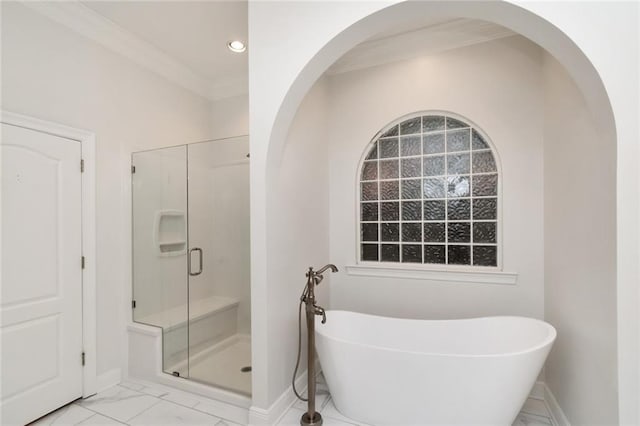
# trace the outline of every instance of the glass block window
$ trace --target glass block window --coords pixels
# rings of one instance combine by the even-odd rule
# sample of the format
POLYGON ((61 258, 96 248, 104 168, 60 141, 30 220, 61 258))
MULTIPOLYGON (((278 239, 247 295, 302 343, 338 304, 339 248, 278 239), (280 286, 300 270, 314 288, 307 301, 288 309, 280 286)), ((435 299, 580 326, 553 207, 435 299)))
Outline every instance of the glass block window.
POLYGON ((359 255, 361 261, 494 267, 498 266, 498 188, 499 184, 497 162, 487 138, 464 120, 446 115, 421 115, 397 121, 383 131, 371 142, 360 168, 359 181, 359 255))

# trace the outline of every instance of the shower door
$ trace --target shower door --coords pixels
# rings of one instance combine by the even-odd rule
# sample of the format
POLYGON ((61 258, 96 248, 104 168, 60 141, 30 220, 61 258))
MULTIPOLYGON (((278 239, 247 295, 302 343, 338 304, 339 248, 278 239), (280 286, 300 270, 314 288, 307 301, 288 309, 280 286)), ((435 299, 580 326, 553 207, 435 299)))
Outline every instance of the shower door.
POLYGON ((249 289, 249 180, 248 138, 233 138, 222 140, 192 144, 188 145, 188 190, 189 224, 188 229, 190 249, 189 270, 189 374, 191 379, 214 384, 220 387, 245 394, 251 394, 250 354, 249 289))
POLYGON ((133 299, 132 304, 134 321, 163 328, 163 371, 176 376, 188 377, 188 290, 187 255, 188 249, 187 217, 187 146, 174 147, 136 153, 132 154, 132 191, 133 299))
POLYGON ((251 394, 250 341, 249 213, 249 176, 248 137, 241 137, 134 153, 132 159, 133 249, 133 321, 161 327, 163 332, 163 372, 213 385, 243 394, 251 394))

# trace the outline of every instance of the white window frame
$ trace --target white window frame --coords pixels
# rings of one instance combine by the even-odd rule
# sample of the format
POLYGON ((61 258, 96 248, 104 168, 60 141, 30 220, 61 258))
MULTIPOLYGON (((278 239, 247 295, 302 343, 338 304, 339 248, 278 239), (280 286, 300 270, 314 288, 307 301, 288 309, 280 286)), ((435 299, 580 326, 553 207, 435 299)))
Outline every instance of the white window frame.
MULTIPOLYGON (((448 281, 505 284, 515 284, 517 280, 517 273, 503 271, 503 247, 502 182, 503 175, 501 161, 499 154, 493 142, 480 126, 468 118, 454 112, 441 110, 426 110, 411 113, 398 118, 392 121, 374 135, 364 149, 359 161, 355 178, 356 193, 355 214, 355 258, 356 262, 352 265, 346 265, 346 270, 349 275, 380 277, 393 277, 413 279, 427 279, 437 281, 448 281), (370 261, 361 260, 361 228, 361 174, 365 159, 381 135, 393 127, 409 119, 430 115, 451 117, 466 123, 479 134, 489 146, 496 164, 497 180, 497 190, 496 194, 497 204, 496 243, 497 251, 496 266, 461 265, 370 261)), ((399 240, 397 244, 401 247, 403 241, 399 240)), ((383 223, 378 216, 378 224, 383 223)), ((403 199, 399 194, 399 203, 403 199)), ((450 245, 445 243, 445 250, 450 245)), ((403 178, 398 177, 398 183, 403 178)), ((470 194, 469 199, 474 199, 470 194)), ((403 222, 400 217, 399 223, 403 222)), ((423 241, 420 245, 424 247, 423 241)), ((382 244, 382 240, 377 243, 382 244)))

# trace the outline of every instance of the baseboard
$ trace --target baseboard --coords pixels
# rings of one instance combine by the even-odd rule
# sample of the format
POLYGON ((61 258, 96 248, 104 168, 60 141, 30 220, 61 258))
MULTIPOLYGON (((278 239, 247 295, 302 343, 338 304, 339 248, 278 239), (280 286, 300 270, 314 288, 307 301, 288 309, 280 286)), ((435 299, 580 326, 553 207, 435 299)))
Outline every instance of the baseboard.
MULTIPOLYGON (((249 425, 262 426, 277 424, 281 418, 296 401, 296 397, 291 386, 289 386, 271 406, 267 410, 251 406, 249 413, 249 425)), ((307 385, 307 372, 305 372, 296 379, 296 389, 300 392, 306 391, 307 385)))
POLYGON ((552 420, 555 426, 571 426, 570 423, 562 410, 555 397, 551 391, 546 384, 543 384, 544 397, 544 401, 550 414, 551 414, 552 420))
POLYGON ((108 371, 97 376, 97 393, 101 392, 104 390, 116 385, 120 383, 122 376, 120 368, 115 368, 108 371))
POLYGON ((540 381, 537 381, 534 385, 530 392, 529 397, 535 399, 544 400, 544 392, 545 386, 544 382, 540 381))

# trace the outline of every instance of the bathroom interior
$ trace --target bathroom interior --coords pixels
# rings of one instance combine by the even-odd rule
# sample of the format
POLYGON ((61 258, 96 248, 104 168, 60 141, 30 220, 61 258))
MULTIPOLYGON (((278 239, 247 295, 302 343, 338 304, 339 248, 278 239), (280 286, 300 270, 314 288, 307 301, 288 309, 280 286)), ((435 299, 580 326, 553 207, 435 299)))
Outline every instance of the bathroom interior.
MULTIPOLYGON (((337 271, 317 280, 314 303, 326 313, 326 325, 315 315, 319 359, 315 406, 326 424, 430 424, 599 425, 632 424, 640 415, 633 378, 635 341, 624 320, 621 278, 634 280, 620 255, 622 229, 633 215, 621 208, 620 127, 614 124, 612 107, 594 66, 563 31, 554 9, 529 11, 506 2, 478 2, 464 11, 453 2, 400 2, 387 6, 378 3, 252 2, 71 1, 58 3, 7 1, 1 3, 3 163, 2 284, 4 294, 12 278, 10 248, 14 215, 5 214, 12 192, 4 189, 11 176, 8 126, 28 127, 23 115, 59 125, 44 133, 62 135, 69 126, 95 136, 95 158, 84 162, 85 175, 95 177, 94 258, 87 256, 94 297, 91 326, 96 330, 83 383, 61 411, 45 410, 14 424, 83 424, 299 424, 309 406, 295 397, 294 388, 307 396, 307 329, 299 310, 309 268, 335 263, 337 271), (452 416, 450 422, 394 417, 392 395, 408 401, 426 390, 432 370, 417 384, 388 385, 401 365, 373 365, 361 385, 387 398, 367 403, 389 409, 390 419, 359 418, 342 388, 364 377, 354 370, 337 376, 329 372, 348 348, 333 357, 328 332, 347 312, 433 323, 489 317, 527 317, 552 326, 557 336, 519 391, 516 410, 498 423, 452 416), (247 44, 236 53, 228 44, 235 39, 247 44), (408 195, 410 181, 418 182, 418 195, 408 195), (540 17, 547 13, 558 20, 556 28, 540 17), (467 138, 456 148, 456 134, 467 138)), ((46 381, 3 375, 3 411, 28 412, 29 394, 46 381)), ((17 324, 3 323, 3 373, 24 362, 6 352, 17 324)), ((524 322, 514 328, 492 328, 487 340, 514 342, 527 333, 524 322)), ((635 5, 592 8, 603 16, 623 19, 635 5)), ((426 329, 413 329, 405 338, 430 343, 426 329)), ((346 325, 338 332, 356 331, 363 341, 377 332, 346 325)), ((488 405, 506 405, 507 395, 489 394, 488 405)), ((31 362, 47 364, 47 352, 40 352, 31 362)), ((472 410, 464 401, 447 412, 472 410)), ((5 313, 19 305, 9 300, 1 304, 5 313)), ((603 25, 595 13, 588 18, 603 25)))

